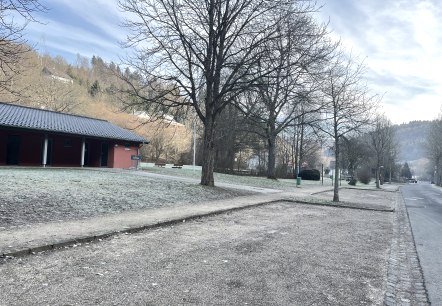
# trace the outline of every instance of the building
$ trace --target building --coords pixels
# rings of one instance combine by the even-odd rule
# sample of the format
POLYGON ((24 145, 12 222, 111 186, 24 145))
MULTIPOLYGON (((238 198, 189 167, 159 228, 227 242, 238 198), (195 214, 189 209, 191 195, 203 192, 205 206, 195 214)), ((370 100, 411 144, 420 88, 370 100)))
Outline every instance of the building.
POLYGON ((139 150, 142 145, 149 143, 144 138, 130 131, 117 126, 108 121, 39 109, 8 104, 0 102, 0 165, 75 167, 93 167, 130 168, 135 165, 134 159, 139 155, 139 150))

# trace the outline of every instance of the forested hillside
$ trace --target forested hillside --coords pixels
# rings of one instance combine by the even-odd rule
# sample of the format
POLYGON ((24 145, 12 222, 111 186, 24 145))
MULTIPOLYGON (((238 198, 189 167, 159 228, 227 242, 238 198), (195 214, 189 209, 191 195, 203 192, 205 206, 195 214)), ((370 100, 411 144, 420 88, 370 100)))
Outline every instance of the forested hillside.
POLYGON ((99 56, 95 56, 91 59, 78 55, 76 64, 70 64, 60 57, 53 58, 48 55, 42 55, 35 52, 28 52, 22 64, 22 69, 20 74, 14 76, 9 85, 9 89, 0 93, 0 101, 10 103, 97 118, 107 120, 124 128, 133 129, 138 133, 149 139, 152 143, 143 149, 144 160, 153 161, 166 159, 170 162, 177 162, 189 155, 191 148, 192 133, 187 126, 192 126, 182 118, 181 122, 177 122, 169 117, 151 122, 146 114, 139 111, 124 109, 122 101, 117 93, 126 84, 121 80, 125 78, 131 79, 139 77, 128 69, 119 68, 115 63, 106 63, 99 56))
MULTIPOLYGON (((106 63, 99 56, 95 56, 91 59, 78 55, 75 64, 70 64, 60 57, 53 58, 48 55, 41 55, 35 52, 29 52, 22 73, 14 77, 10 85, 11 92, 20 93, 20 95, 13 95, 9 92, 0 92, 0 101, 57 111, 88 116, 107 120, 125 128, 132 129, 151 140, 151 144, 143 150, 144 159, 149 161, 188 162, 192 151, 192 134, 193 122, 186 120, 185 116, 178 118, 179 122, 169 119, 146 123, 146 113, 132 110, 123 110, 123 105, 116 93, 125 85, 122 78, 140 78, 137 74, 119 67, 114 63, 106 63)), ((398 158, 400 162, 420 160, 426 158, 425 143, 430 121, 414 121, 409 123, 394 126, 399 147, 398 152, 398 158)), ((227 129, 231 129, 233 125, 229 125, 227 129)))
POLYGON ((396 137, 399 145, 399 154, 398 159, 403 162, 410 161, 418 160, 427 157, 426 154, 425 144, 427 135, 429 130, 430 121, 412 121, 412 122, 395 126, 396 133, 396 137))

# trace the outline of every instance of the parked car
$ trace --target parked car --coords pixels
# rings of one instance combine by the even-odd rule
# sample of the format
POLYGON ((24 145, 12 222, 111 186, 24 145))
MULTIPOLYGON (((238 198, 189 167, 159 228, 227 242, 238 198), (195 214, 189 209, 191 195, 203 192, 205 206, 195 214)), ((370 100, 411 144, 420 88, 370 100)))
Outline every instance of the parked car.
POLYGON ((408 183, 417 183, 417 180, 415 179, 408 179, 408 183))

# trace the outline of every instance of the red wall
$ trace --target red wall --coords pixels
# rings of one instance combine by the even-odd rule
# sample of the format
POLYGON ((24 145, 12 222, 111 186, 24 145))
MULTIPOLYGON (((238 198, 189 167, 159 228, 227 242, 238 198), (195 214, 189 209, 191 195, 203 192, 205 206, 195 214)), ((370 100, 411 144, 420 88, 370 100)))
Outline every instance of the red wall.
POLYGON ((131 158, 132 155, 138 155, 138 149, 139 149, 138 145, 132 143, 128 146, 124 143, 118 142, 120 143, 114 143, 114 145, 110 146, 109 159, 109 167, 116 168, 122 168, 127 169, 136 166, 136 161, 132 161, 131 158))
POLYGON ((82 139, 78 137, 74 137, 54 135, 49 135, 48 139, 52 140, 52 159, 51 164, 52 166, 73 167, 80 166, 81 162, 81 153, 82 139))
POLYGON ((42 147, 43 135, 36 133, 20 133, 21 137, 20 153, 19 158, 19 165, 27 166, 34 165, 42 165, 42 147))
MULTIPOLYGON (((114 168, 130 168, 137 164, 131 160, 131 155, 138 155, 138 144, 133 143, 118 142, 99 139, 91 139, 85 138, 88 145, 87 156, 85 156, 86 167, 101 167, 101 156, 102 143, 108 143, 108 154, 107 167, 114 168)), ((19 166, 42 166, 43 145, 45 137, 44 132, 38 132, 18 130, 8 130, 0 128, 0 165, 6 165, 6 155, 7 149, 8 135, 20 135, 19 166)), ((80 136, 49 134, 48 138, 52 143, 51 159, 48 163, 48 166, 63 167, 79 167, 81 163, 82 137, 80 136)))
POLYGON ((19 135, 21 138, 20 142, 19 161, 19 165, 28 166, 41 165, 42 161, 42 148, 43 134, 31 132, 23 131, 18 131, 14 130, 10 131, 4 130, 0 130, 0 165, 6 165, 6 155, 7 149, 8 135, 19 135))
POLYGON ((6 154, 7 148, 6 150, 7 140, 7 132, 3 130, 0 130, 0 165, 5 165, 6 163, 6 154))

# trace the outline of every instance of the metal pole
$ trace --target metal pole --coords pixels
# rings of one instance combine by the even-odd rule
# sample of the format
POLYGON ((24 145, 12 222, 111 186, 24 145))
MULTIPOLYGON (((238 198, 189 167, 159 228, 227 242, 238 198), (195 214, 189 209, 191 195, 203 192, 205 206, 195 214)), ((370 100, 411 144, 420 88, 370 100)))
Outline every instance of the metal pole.
POLYGON ((321 165, 321 169, 322 181, 322 186, 324 182, 324 168, 322 163, 321 165))

